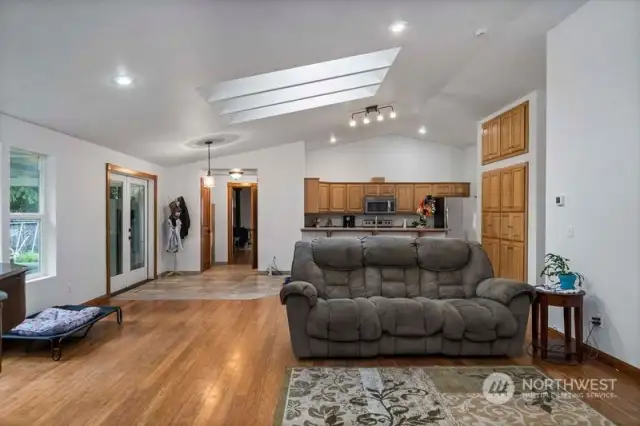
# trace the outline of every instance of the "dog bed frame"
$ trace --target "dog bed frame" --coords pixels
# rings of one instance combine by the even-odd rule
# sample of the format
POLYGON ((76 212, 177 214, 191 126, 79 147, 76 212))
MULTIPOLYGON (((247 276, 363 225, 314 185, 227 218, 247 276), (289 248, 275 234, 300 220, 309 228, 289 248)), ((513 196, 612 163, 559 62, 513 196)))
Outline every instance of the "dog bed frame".
MULTIPOLYGON (((84 338, 95 324, 100 320, 105 318, 110 315, 115 313, 118 325, 122 323, 122 312, 120 307, 116 306, 98 306, 101 312, 95 317, 89 321, 75 328, 60 334, 53 335, 33 336, 24 336, 9 332, 2 334, 2 339, 9 340, 44 341, 49 341, 51 349, 51 356, 54 361, 60 360, 62 355, 62 342, 65 340, 79 340, 84 338)), ((63 305, 54 307, 57 308, 77 311, 89 307, 84 305, 63 305)), ((31 319, 40 313, 39 312, 26 317, 31 319)))

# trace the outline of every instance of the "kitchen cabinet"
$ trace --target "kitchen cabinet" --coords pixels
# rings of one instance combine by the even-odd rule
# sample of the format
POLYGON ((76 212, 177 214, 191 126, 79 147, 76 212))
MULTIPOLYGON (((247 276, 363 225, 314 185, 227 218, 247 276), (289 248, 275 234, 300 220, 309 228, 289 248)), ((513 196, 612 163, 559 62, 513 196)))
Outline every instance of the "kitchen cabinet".
POLYGON ((329 183, 329 211, 334 212, 346 212, 346 205, 347 199, 346 184, 338 183, 329 183))
POLYGON ((499 277, 522 281, 525 281, 525 259, 524 243, 514 241, 500 240, 500 248, 499 277))
POLYGON ((500 180, 501 178, 501 174, 499 170, 495 171, 488 171, 483 173, 482 178, 482 207, 484 211, 500 211, 501 184, 500 180))
POLYGON ((364 213, 364 188, 362 184, 346 184, 346 211, 349 213, 364 213))
POLYGON ((452 190, 452 185, 447 183, 441 183, 437 184, 433 184, 433 196, 443 197, 452 195, 453 191, 452 190))
POLYGON ((327 183, 320 182, 318 186, 318 213, 324 213, 329 212, 330 208, 330 195, 329 184, 327 183))
POLYGON ((319 178, 305 178, 304 197, 304 213, 319 213, 319 184, 320 186, 319 178))
POLYGON ((508 240, 525 242, 525 217, 523 212, 518 212, 516 213, 502 213, 500 216, 500 225, 498 229, 500 229, 500 238, 508 240))
POLYGON ((494 274, 498 277, 524 281, 527 277, 526 271, 527 259, 527 206, 528 164, 524 163, 508 167, 484 172, 482 176, 482 243, 494 266, 494 274), (492 258, 498 258, 497 262, 492 258))
POLYGON ((525 102, 482 124, 482 163, 484 164, 528 153, 528 102, 525 102))
POLYGON ((501 214, 497 212, 487 212, 482 215, 482 233, 483 237, 494 238, 501 238, 501 214))
POLYGON ((507 168, 501 170, 501 196, 501 211, 524 211, 525 209, 527 186, 527 164, 523 164, 507 168))
POLYGON ((414 203, 414 184, 395 184, 396 209, 397 213, 415 213, 416 209, 416 205, 414 203))
POLYGON ((433 195, 433 184, 426 183, 421 183, 419 184, 414 184, 414 209, 417 209, 418 204, 428 195, 433 195))
POLYGON ((452 194, 453 196, 462 197, 469 197, 470 193, 470 187, 469 183, 455 183, 453 184, 452 185, 452 194))
POLYGON ((499 239, 489 238, 483 238, 482 242, 482 246, 486 253, 492 266, 495 276, 499 276, 500 266, 500 250, 501 248, 499 239))
POLYGON ((378 194, 378 184, 364 184, 364 195, 367 196, 377 196, 378 194))
POLYGON ((390 184, 384 183, 386 184, 378 184, 378 195, 381 196, 394 196, 395 194, 395 184, 390 184))

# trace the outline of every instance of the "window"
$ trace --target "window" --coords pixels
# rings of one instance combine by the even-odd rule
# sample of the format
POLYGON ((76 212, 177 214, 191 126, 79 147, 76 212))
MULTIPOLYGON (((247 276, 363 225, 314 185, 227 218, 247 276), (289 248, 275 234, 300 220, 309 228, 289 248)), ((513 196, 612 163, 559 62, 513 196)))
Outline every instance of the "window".
POLYGON ((33 278, 43 275, 43 268, 42 237, 46 223, 44 198, 43 171, 44 156, 24 151, 10 150, 10 251, 13 262, 28 267, 27 278, 33 278))

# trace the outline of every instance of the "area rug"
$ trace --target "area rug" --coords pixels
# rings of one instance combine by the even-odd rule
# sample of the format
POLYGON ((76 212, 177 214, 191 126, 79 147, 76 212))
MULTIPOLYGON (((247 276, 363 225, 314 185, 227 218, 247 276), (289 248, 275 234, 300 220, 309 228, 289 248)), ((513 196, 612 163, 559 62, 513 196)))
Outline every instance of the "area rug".
POLYGON ((391 368, 288 368, 274 422, 276 426, 389 426, 454 425, 614 425, 574 394, 549 382, 544 374, 534 367, 431 367, 391 368), (524 383, 546 383, 545 387, 540 389, 522 388, 524 383), (495 377, 507 380, 492 382, 495 377))

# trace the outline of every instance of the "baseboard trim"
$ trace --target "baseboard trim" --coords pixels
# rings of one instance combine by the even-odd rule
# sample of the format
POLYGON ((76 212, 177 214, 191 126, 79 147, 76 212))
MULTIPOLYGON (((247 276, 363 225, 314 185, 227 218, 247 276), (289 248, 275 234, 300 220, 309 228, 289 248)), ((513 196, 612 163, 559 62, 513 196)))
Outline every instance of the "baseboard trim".
MULTIPOLYGON (((596 359, 601 362, 621 372, 630 376, 634 381, 640 382, 640 369, 601 350, 585 343, 582 344, 587 351, 596 351, 597 354, 596 359)), ((564 333, 561 332, 552 328, 549 328, 549 338, 556 338, 564 340, 564 333)), ((574 337, 571 342, 575 342, 574 337)))
POLYGON ((119 290, 115 292, 112 292, 110 296, 111 297, 118 295, 136 288, 151 281, 153 281, 153 279, 148 279, 141 281, 119 290))
POLYGON ((165 277, 170 273, 176 272, 177 274, 186 275, 199 275, 203 273, 199 271, 166 271, 162 273, 159 275, 160 278, 165 277))
MULTIPOLYGON (((280 276, 284 277, 290 275, 291 273, 291 271, 279 271, 279 274, 277 275, 272 275, 275 276, 280 276)), ((268 272, 266 271, 257 271, 257 274, 260 275, 268 275, 268 272)))

